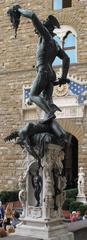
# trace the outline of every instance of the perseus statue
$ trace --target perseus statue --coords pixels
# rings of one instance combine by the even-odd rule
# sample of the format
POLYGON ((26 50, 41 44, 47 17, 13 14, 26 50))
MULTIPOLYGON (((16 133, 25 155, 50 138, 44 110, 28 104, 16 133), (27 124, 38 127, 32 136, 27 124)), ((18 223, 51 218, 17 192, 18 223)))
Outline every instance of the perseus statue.
POLYGON ((53 102, 52 100, 53 88, 57 84, 61 86, 63 84, 69 83, 70 81, 67 77, 68 70, 69 68, 69 64, 70 60, 68 56, 55 40, 53 37, 55 36, 54 29, 56 28, 60 28, 60 25, 58 21, 55 16, 51 15, 49 15, 45 21, 41 22, 35 13, 30 9, 24 9, 22 8, 18 5, 14 5, 13 7, 8 10, 8 14, 10 17, 11 22, 15 30, 15 38, 17 35, 17 31, 20 21, 20 17, 23 16, 31 20, 35 28, 35 32, 38 36, 38 42, 36 52, 36 66, 37 74, 36 78, 33 82, 31 88, 29 98, 27 102, 29 104, 34 103, 38 106, 45 112, 46 118, 45 120, 48 121, 55 118, 55 111, 59 110, 60 111, 62 110, 56 106, 53 102), (63 62, 62 67, 62 71, 61 76, 57 81, 56 78, 56 74, 53 69, 52 65, 56 57, 60 58, 63 62))

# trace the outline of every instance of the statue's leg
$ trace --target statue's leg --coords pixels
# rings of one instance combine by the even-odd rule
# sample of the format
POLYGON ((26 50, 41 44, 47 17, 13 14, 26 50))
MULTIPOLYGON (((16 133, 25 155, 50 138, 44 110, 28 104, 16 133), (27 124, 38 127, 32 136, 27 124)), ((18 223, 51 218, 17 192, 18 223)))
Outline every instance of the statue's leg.
POLYGON ((54 210, 58 210, 58 206, 56 202, 56 194, 54 197, 54 210))
POLYGON ((62 135, 66 137, 67 136, 65 131, 59 124, 56 120, 53 120, 51 123, 51 127, 55 135, 56 133, 57 137, 60 137, 62 135))
POLYGON ((47 102, 49 106, 55 114, 56 111, 61 111, 61 109, 53 103, 53 97, 52 99, 53 91, 53 84, 51 79, 50 76, 48 76, 50 80, 50 81, 47 87, 45 87, 47 88, 43 90, 42 95, 43 97, 47 102))
POLYGON ((51 126, 52 130, 54 133, 59 139, 61 145, 64 146, 65 144, 66 142, 67 144, 68 139, 67 138, 67 134, 64 129, 60 126, 58 122, 55 121, 57 120, 52 120, 51 122, 51 126))
POLYGON ((40 196, 38 190, 39 189, 35 190, 35 198, 37 202, 36 206, 37 208, 40 204, 40 196))
POLYGON ((50 83, 49 81, 47 87, 43 90, 42 94, 43 98, 47 101, 49 105, 52 104, 53 104, 53 97, 52 99, 53 91, 53 84, 50 80, 50 83))
POLYGON ((51 116, 51 118, 54 118, 55 117, 54 112, 45 99, 41 94, 41 93, 45 88, 46 90, 47 85, 46 78, 46 74, 45 72, 41 73, 43 72, 39 72, 35 81, 33 82, 30 93, 30 101, 35 103, 37 105, 49 115, 47 116, 51 116))

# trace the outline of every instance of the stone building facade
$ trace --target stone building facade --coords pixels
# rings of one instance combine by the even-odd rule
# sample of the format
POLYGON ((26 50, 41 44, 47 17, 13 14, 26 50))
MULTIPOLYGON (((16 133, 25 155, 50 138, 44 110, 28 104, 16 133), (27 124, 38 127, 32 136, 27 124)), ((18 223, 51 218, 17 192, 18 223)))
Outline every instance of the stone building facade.
MULTIPOLYGON (((69 76, 73 82, 74 81, 80 84, 87 84, 87 16, 87 4, 86 0, 72 0, 72 7, 66 8, 59 10, 54 11, 52 8, 52 0, 45 1, 39 0, 31 1, 25 0, 17 0, 1 0, 0 3, 0 120, 0 126, 0 190, 11 190, 17 188, 18 179, 22 171, 23 167, 23 154, 19 146, 15 146, 14 143, 5 143, 4 138, 13 130, 23 125, 25 121, 34 119, 33 120, 40 118, 40 112, 35 106, 27 107, 23 100, 23 87, 30 86, 32 81, 35 77, 36 72, 35 67, 35 53, 37 40, 37 36, 34 35, 34 27, 32 27, 32 24, 28 19, 21 17, 21 21, 19 26, 17 38, 15 39, 14 35, 14 31, 11 26, 9 19, 7 15, 7 10, 11 5, 16 3, 21 5, 22 7, 31 8, 35 11, 41 20, 44 20, 48 15, 48 13, 55 15, 58 18, 61 25, 67 25, 72 27, 76 31, 77 35, 77 63, 70 64, 69 72, 69 76)), ((57 114, 58 120, 65 130, 76 138, 78 142, 78 169, 81 165, 83 167, 85 174, 85 191, 87 194, 87 186, 86 182, 87 176, 87 146, 86 148, 87 140, 87 106, 86 99, 81 105, 77 104, 77 99, 74 94, 69 95, 62 94, 63 90, 56 89, 54 92, 54 100, 62 109, 62 115, 57 114), (61 99, 63 104, 61 105, 61 99)), ((62 69, 58 66, 54 68, 57 73, 62 69)))

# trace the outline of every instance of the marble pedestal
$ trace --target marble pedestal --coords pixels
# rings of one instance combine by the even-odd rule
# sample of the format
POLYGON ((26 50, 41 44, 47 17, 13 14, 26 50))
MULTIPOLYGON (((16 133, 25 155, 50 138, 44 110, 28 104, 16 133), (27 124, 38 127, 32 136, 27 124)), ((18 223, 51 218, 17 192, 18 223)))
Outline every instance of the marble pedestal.
POLYGON ((16 228, 16 234, 21 236, 30 237, 47 240, 74 240, 74 236, 73 233, 69 232, 68 231, 67 227, 61 220, 57 219, 52 220, 36 219, 31 220, 33 219, 26 218, 24 222, 16 228))
POLYGON ((21 236, 25 236, 34 237, 34 238, 48 240, 46 239, 63 240, 74 240, 74 238, 73 233, 69 232, 68 231, 67 226, 63 223, 63 219, 62 206, 65 199, 64 191, 63 191, 66 186, 66 181, 65 177, 62 176, 63 164, 62 162, 64 158, 64 152, 63 152, 61 147, 57 145, 51 144, 49 144, 46 153, 45 153, 43 158, 41 161, 42 169, 40 169, 40 176, 42 177, 43 185, 42 190, 40 196, 40 205, 37 207, 35 207, 36 203, 36 200, 34 196, 34 190, 32 186, 31 175, 28 173, 36 171, 37 167, 37 164, 35 159, 30 159, 30 156, 28 157, 27 162, 27 170, 25 175, 24 173, 24 178, 22 175, 21 189, 19 193, 19 198, 22 204, 23 210, 23 212, 21 218, 21 222, 22 222, 16 229, 16 234, 21 236), (58 189, 60 190, 60 194, 56 194, 56 198, 55 195, 55 179, 56 177, 56 188, 58 184, 58 189), (53 169, 56 169, 55 173, 55 177, 53 175, 53 169))

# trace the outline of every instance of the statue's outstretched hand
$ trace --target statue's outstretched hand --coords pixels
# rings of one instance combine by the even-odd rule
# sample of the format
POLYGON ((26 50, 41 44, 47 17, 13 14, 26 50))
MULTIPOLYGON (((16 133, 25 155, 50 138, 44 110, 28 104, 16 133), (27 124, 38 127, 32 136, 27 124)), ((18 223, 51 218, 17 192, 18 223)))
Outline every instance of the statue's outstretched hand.
POLYGON ((69 84, 70 82, 70 80, 66 78, 65 79, 61 77, 62 78, 57 79, 59 80, 59 86, 60 86, 67 83, 69 84))
POLYGON ((65 79, 61 77, 62 78, 58 78, 58 80, 54 81, 53 80, 53 84, 54 86, 59 85, 61 88, 61 85, 63 85, 67 83, 69 84, 70 82, 70 80, 66 78, 65 79))
POLYGON ((20 12, 17 10, 21 8, 21 6, 17 4, 18 5, 14 5, 13 7, 13 11, 17 12, 15 13, 20 12))

